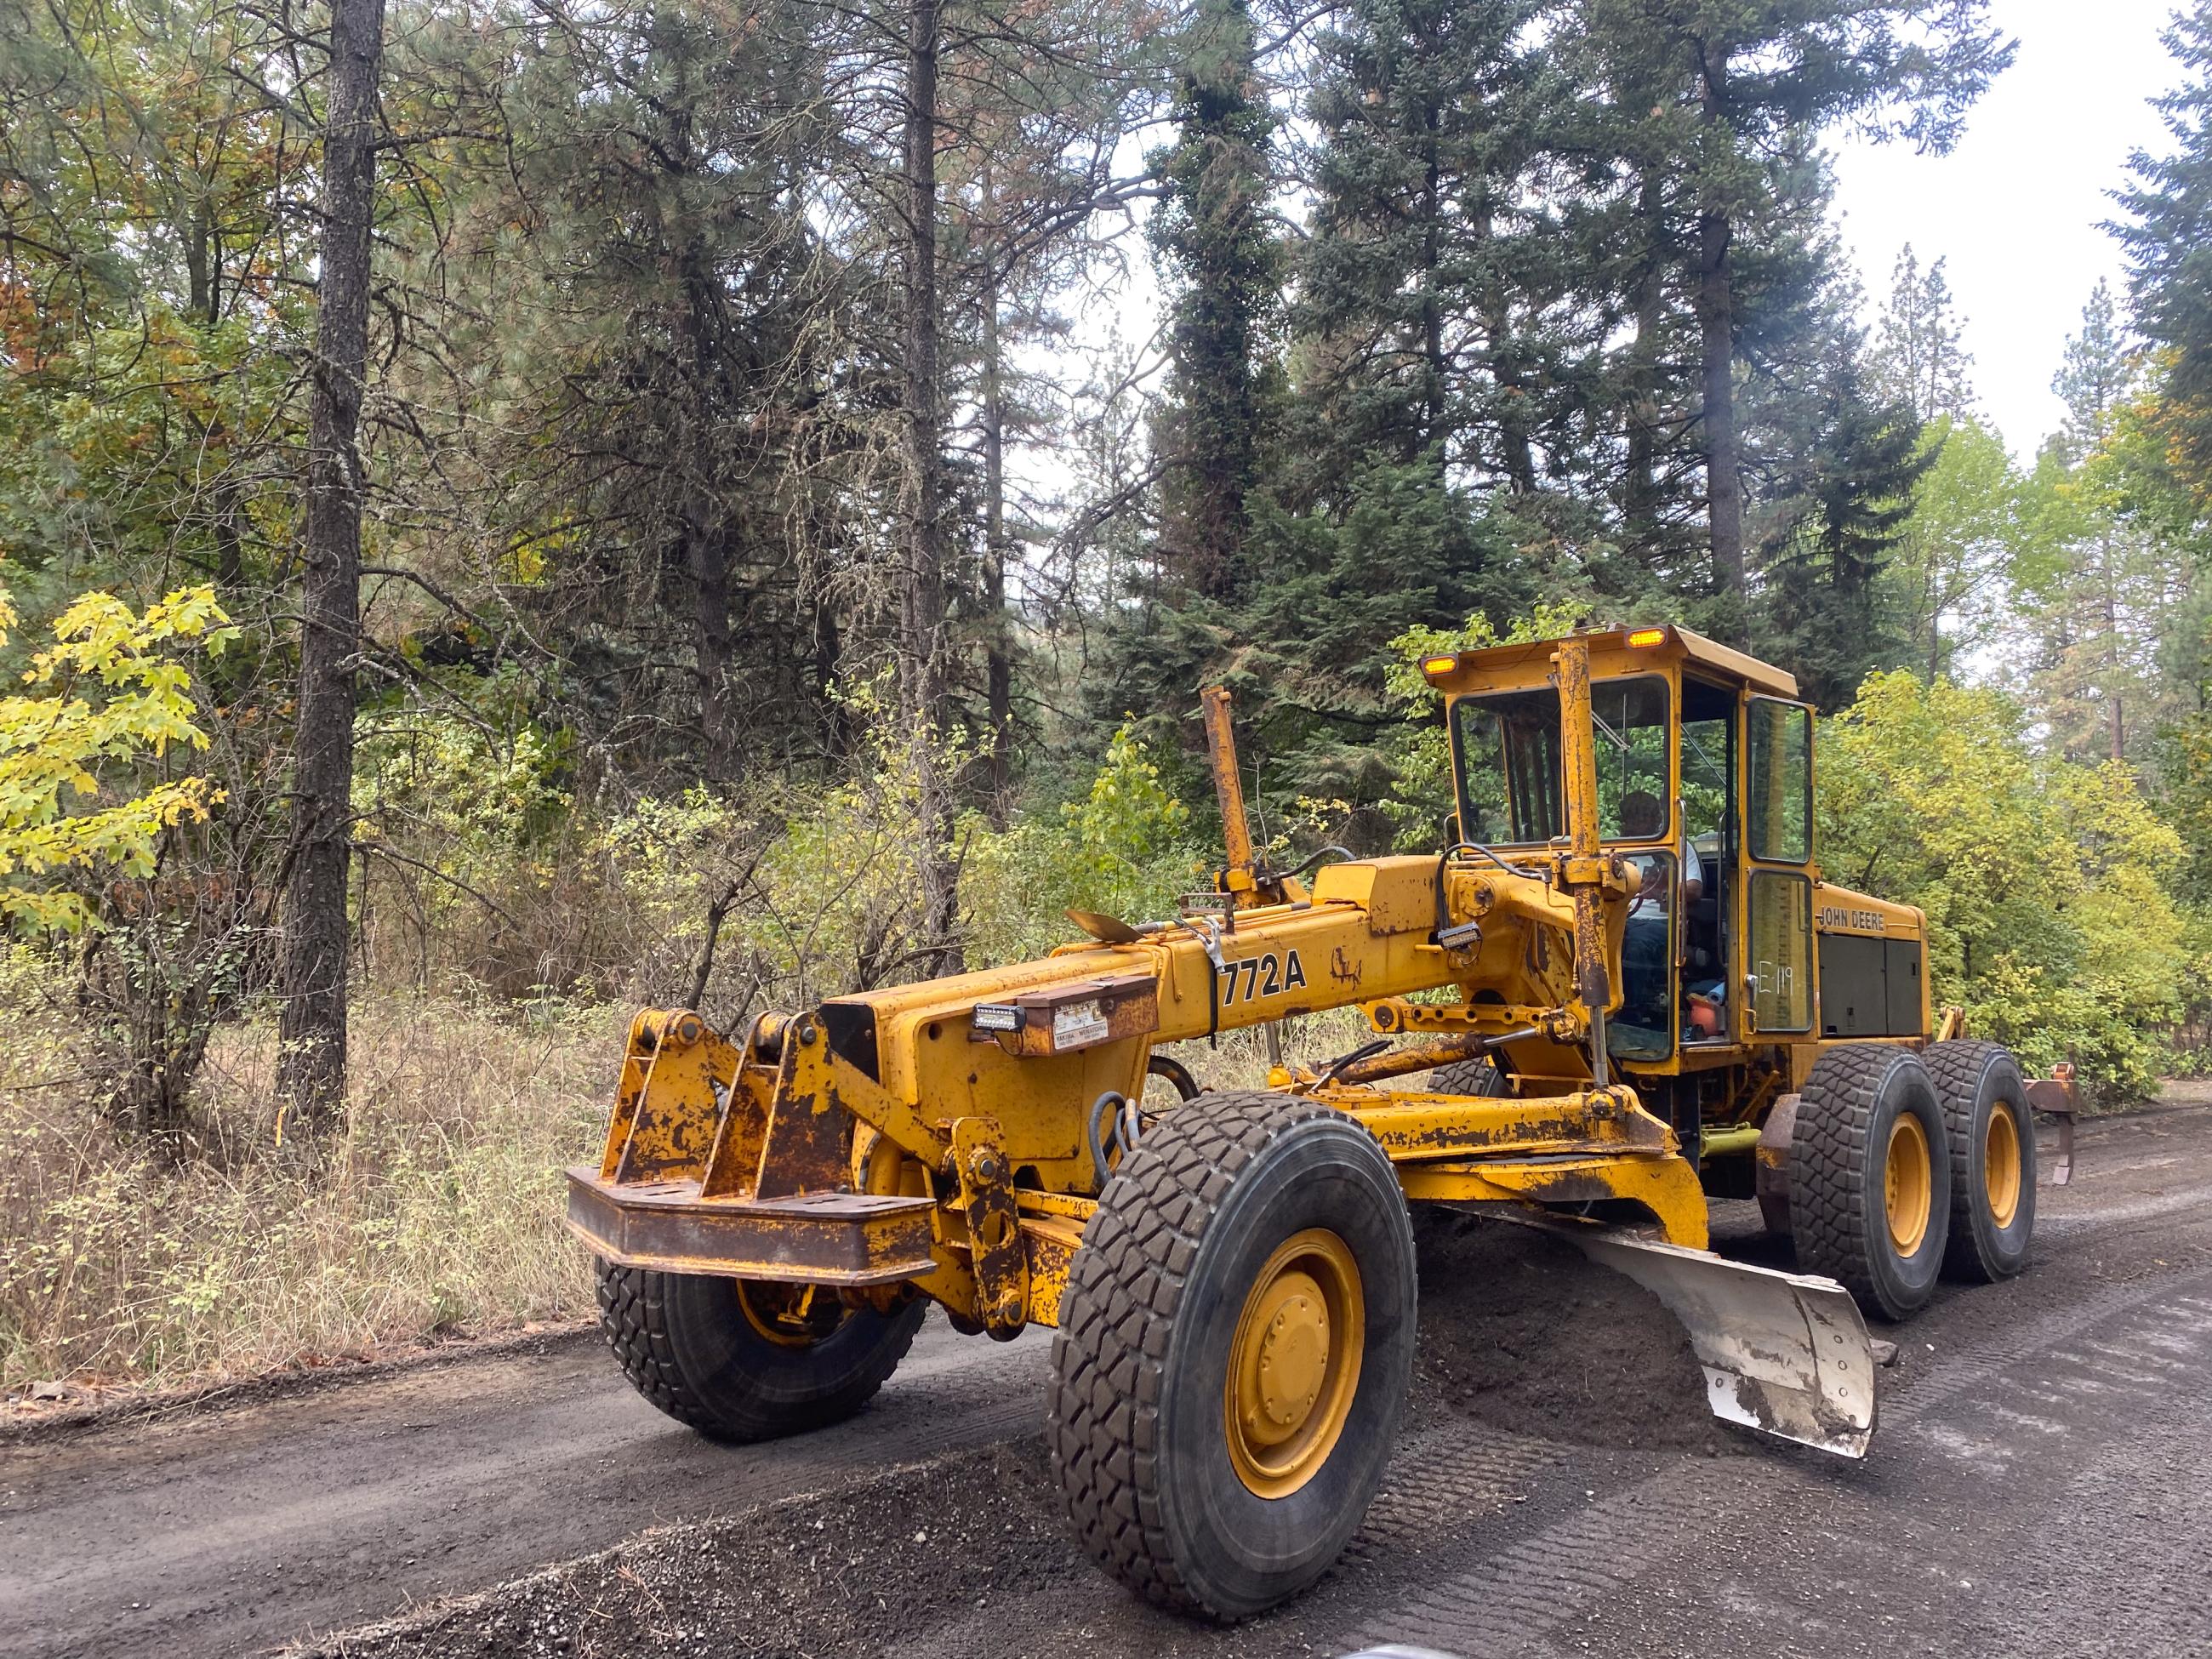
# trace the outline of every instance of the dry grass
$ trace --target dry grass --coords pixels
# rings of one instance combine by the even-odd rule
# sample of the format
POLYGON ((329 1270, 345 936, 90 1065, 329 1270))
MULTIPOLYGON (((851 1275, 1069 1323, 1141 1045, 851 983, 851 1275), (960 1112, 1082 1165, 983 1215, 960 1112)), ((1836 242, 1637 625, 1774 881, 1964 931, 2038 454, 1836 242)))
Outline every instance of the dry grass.
POLYGON ((591 1304, 587 1259, 562 1227, 561 1166, 594 1153, 621 1045, 623 1016, 611 1010, 554 1006, 492 1013, 455 1003, 374 1000, 356 1010, 349 1112, 313 1176, 277 1144, 273 1031, 264 1021, 219 1032, 196 1098, 204 1144, 188 1159, 122 1141, 89 1110, 79 1085, 83 1043, 65 1008, 26 991, 19 977, 0 1006, 0 1386, 50 1378, 166 1382, 189 1376, 249 1373, 303 1359, 362 1352, 434 1333, 487 1330, 582 1314, 591 1304))

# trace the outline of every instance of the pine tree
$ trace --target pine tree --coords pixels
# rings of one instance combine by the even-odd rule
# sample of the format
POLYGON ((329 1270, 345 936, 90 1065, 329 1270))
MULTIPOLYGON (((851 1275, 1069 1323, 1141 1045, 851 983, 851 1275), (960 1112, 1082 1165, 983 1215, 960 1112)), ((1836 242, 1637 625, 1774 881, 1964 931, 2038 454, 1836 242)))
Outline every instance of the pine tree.
POLYGON ((2181 87, 2155 100, 2172 140, 2172 152, 2160 157, 2138 150, 2131 160, 2132 185, 2118 197, 2129 222, 2116 228, 2128 257, 2136 326, 2162 354, 2162 422, 2172 437, 2192 487, 2200 497, 2212 499, 2212 0, 2197 0, 2175 16, 2163 39, 2185 77, 2181 87))
POLYGON ((2109 287, 2100 280, 2083 312, 2081 331, 2069 337, 2053 387, 2068 408, 2063 427, 2045 443, 2031 486, 2040 561, 2023 571, 2028 599, 2037 608, 2042 635, 2037 684, 2062 749, 2080 759, 2126 761, 2145 750, 2160 721, 2155 662, 2173 573, 2132 484, 2144 434, 2135 415, 2142 362, 2128 339, 2109 287))
POLYGON ((1739 319, 1735 264, 1744 229, 1765 210, 1771 184, 1771 158, 1788 149, 1790 135, 1838 124, 1940 151, 1956 141, 1968 106, 2011 58, 2013 48, 1986 26, 1987 0, 1957 0, 1934 9, 1917 0, 1794 0, 1779 7, 1734 0, 1582 0, 1580 23, 1616 62, 1646 64, 1643 79, 1659 81, 1689 113, 1681 161, 1692 177, 1695 220, 1686 276, 1698 324, 1703 388, 1698 427, 1714 585, 1723 595, 1741 599, 1747 580, 1743 439, 1734 392, 1739 319))
POLYGON ((1923 271, 1914 248, 1908 242, 1894 266, 1890 299, 1884 307, 1869 361, 1869 385, 1877 396, 1911 409, 1920 422, 1929 424, 1944 417, 1960 418, 1972 415, 1976 399, 1969 374, 1974 360, 1963 343, 1964 320, 1957 316, 1945 273, 1946 259, 1939 258, 1923 271))
POLYGON ((1570 353, 1593 342, 1561 340, 1549 319, 1566 309, 1559 228, 1534 174, 1547 149, 1546 122, 1563 104, 1565 88, 1527 35, 1541 7, 1535 0, 1358 0, 1319 38, 1308 112, 1319 134, 1306 168, 1315 203, 1299 272, 1300 392, 1328 479, 1341 482, 1373 460, 1429 461, 1443 475, 1533 495, 1540 473, 1568 471, 1574 392, 1570 353))
POLYGON ((1183 41, 1184 63, 1173 106, 1178 137, 1154 161, 1169 192, 1154 219, 1152 235, 1169 281, 1171 381, 1156 441, 1164 467, 1160 553, 1168 585, 1217 602, 1233 599, 1249 579, 1243 556, 1248 526, 1248 500, 1258 481, 1264 404, 1279 309, 1282 252, 1269 210, 1273 182, 1271 156, 1275 122, 1259 80, 1254 27, 1247 0, 1200 0, 1183 41))
POLYGON ((1790 665, 1807 696, 1825 708, 1847 703, 1868 673, 1902 661, 1905 642, 1887 572, 1930 457, 1923 451, 1920 422, 1909 406, 1881 395, 1868 385, 1865 334, 1856 320, 1860 290, 1831 223, 1832 182, 1807 133, 1771 167, 1765 212, 1739 228, 1735 280, 1743 466, 1752 550, 1752 642, 1763 656, 1790 665))

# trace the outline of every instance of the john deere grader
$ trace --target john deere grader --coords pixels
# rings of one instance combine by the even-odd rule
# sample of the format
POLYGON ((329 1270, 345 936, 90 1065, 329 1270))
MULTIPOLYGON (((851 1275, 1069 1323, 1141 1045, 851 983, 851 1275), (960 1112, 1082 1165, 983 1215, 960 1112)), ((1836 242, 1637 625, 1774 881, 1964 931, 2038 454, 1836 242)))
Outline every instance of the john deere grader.
POLYGON ((1228 845, 1213 890, 1164 921, 1072 915, 1086 937, 1036 961, 845 998, 720 1034, 688 1010, 636 1017, 600 1164, 570 1171, 569 1223, 599 1255, 604 1322, 630 1379, 657 1407, 712 1437, 745 1441, 814 1428, 851 1414, 892 1374, 933 1300, 960 1330, 1008 1340, 1033 1324, 1054 1327, 1048 1440, 1073 1527, 1105 1570, 1157 1603, 1225 1620, 1253 1614, 1314 1582, 1358 1528, 1389 1458, 1414 1352, 1416 1248, 1408 1202, 1471 1207, 1551 1227, 1653 1291, 1686 1324, 1721 1417, 1851 1457, 1864 1454, 1876 1419, 1875 1366, 1861 1310, 1899 1320, 1928 1301, 1940 1274, 1994 1280, 2025 1265, 2036 1200, 2030 1091, 2005 1049, 1932 1032, 1922 915, 1825 882, 1813 842, 1811 718, 1790 676, 1682 629, 1650 628, 1437 657, 1423 666, 1445 700, 1459 797, 1440 852, 1267 869, 1253 855, 1222 692, 1204 702, 1228 845), (1375 1040, 1321 1064, 1273 1064, 1267 1089, 1208 1091, 1161 1046, 1261 1027, 1346 1006, 1363 1009, 1375 1040), (1802 1275, 1738 1265, 1707 1252, 1707 1194, 1753 1198, 1794 1238, 1802 1275))

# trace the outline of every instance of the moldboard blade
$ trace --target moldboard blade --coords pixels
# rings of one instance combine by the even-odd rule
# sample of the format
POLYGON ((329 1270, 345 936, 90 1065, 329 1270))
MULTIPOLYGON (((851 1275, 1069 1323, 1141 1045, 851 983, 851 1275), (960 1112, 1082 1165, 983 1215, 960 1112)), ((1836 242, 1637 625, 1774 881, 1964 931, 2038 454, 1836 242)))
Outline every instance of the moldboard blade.
POLYGON ((1715 1255, 1609 1230, 1563 1226, 1551 1229, 1577 1244, 1592 1260, 1621 1273, 1652 1291, 1684 1325, 1707 1376, 1710 1408, 1720 1418, 1844 1456, 1864 1457, 1876 1423, 1875 1365, 1863 1316, 1850 1294, 1832 1279, 1744 1265, 1715 1255))

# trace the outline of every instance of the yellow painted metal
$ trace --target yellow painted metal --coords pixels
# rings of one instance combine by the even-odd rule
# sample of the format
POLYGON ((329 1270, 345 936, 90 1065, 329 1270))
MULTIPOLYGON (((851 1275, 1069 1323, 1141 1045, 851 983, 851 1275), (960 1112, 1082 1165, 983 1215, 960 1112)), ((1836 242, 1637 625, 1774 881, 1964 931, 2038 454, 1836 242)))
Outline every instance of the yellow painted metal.
POLYGON ((738 1284, 738 1302, 748 1326, 765 1339, 781 1346, 807 1347, 833 1334, 846 1312, 836 1292, 813 1284, 788 1284, 740 1279, 738 1284))
MULTIPOLYGON (((1380 857, 1327 865, 1305 889, 1267 879, 1249 842, 1225 699, 1207 699, 1208 729, 1231 839, 1216 908, 1161 923, 1103 928, 1041 959, 836 999, 725 1040, 688 1010, 646 1011, 633 1022, 601 1160, 571 1172, 570 1223, 602 1255, 635 1265, 880 1294, 905 1283, 996 1334, 1053 1321, 1098 1188, 1085 1121, 1104 1093, 1139 1097, 1154 1047, 1362 1006, 1378 1031, 1428 1041, 1454 1037, 1498 1056, 1517 1086, 1512 1097, 1478 1100, 1324 1083, 1318 1065, 1279 1066, 1273 1086, 1317 1097, 1364 1123, 1395 1163, 1409 1197, 1570 1210, 1598 1202, 1656 1218, 1670 1243, 1702 1249, 1706 1222, 1696 1161, 1752 1138, 1776 1095, 1801 1081, 1820 1045, 1812 1036, 1677 1052, 1663 1063, 1629 1063, 1606 1089, 1593 1030, 1617 1003, 1631 881, 1618 853, 1601 841, 1589 698, 1591 678, 1659 673, 1678 712, 1685 668, 1786 696, 1789 678, 1673 629, 1662 645, 1638 648, 1610 634, 1460 655, 1439 681, 1453 695, 1557 684, 1561 694, 1570 841, 1503 858, 1380 857), (1699 1079, 1706 1139, 1689 1149, 1637 1098, 1650 1079, 1697 1069, 1726 1075, 1699 1079), (1020 1003, 1052 1025, 1012 1041, 977 1027, 977 1006, 1020 1003)), ((1919 915, 1821 887, 1843 929, 1871 917, 1884 937, 1922 937, 1919 915)))
POLYGON ((1237 762, 1229 694, 1223 687, 1206 688, 1201 700, 1210 765, 1224 826, 1225 860, 1221 881, 1233 908, 1243 908, 1256 901, 1256 862, 1245 809, 1242 781, 1237 762))
POLYGON ((1574 913, 1571 944, 1576 992, 1583 1013, 1593 1024, 1593 1066, 1599 1082, 1605 1081, 1604 1014, 1613 1003, 1619 951, 1607 952, 1606 866, 1601 855, 1595 730, 1591 715, 1589 653, 1587 641, 1574 637, 1560 642, 1554 658, 1560 710, 1561 753, 1569 854, 1559 862, 1557 884, 1571 895, 1574 913))
MULTIPOLYGON (((1589 653, 1594 674, 1602 677, 1650 672, 1656 664, 1677 672, 1685 665, 1699 668, 1723 683, 1741 684, 1768 695, 1796 698, 1799 690, 1792 675, 1686 629, 1669 627, 1666 641, 1656 647, 1632 645, 1630 629, 1603 630, 1580 636, 1589 653)), ((1493 647, 1423 662, 1424 672, 1432 686, 1450 695, 1544 683, 1555 641, 1545 641, 1493 647)))
POLYGON ((1400 1164, 1400 1181, 1409 1200, 1451 1202, 1577 1206, 1617 1200, 1638 1207, 1657 1222, 1668 1243, 1696 1250, 1708 1248, 1709 1213, 1702 1188, 1689 1163, 1678 1156, 1607 1156, 1488 1159, 1400 1164))
POLYGON ((1984 1135, 1984 1190, 1992 1218, 1999 1229, 2009 1227, 2017 1215, 2023 1182, 2023 1167, 2021 1127, 2009 1103, 2000 1101, 1993 1106, 1984 1135))
POLYGON ((1902 1112, 1893 1123, 1886 1148, 1884 1181, 1885 1214, 1891 1242, 1900 1255, 1909 1257, 1918 1249, 1926 1235, 1932 1212, 1932 1177, 1929 1144, 1917 1117, 1902 1112))
POLYGON ((1224 1427, 1231 1463, 1247 1488, 1262 1498, 1285 1498, 1304 1486, 1322 1468, 1338 1443, 1357 1393, 1364 1344, 1364 1297, 1358 1268, 1349 1248, 1337 1233, 1316 1227, 1294 1234, 1270 1254, 1246 1297, 1232 1340, 1224 1389, 1224 1427))
POLYGON ((1674 1136, 1665 1124, 1643 1109, 1631 1090, 1619 1088, 1579 1091, 1561 1097, 1486 1098, 1401 1091, 1381 1095, 1321 1090, 1318 1097, 1354 1114, 1395 1162, 1401 1164, 1425 1160, 1460 1158, 1474 1155, 1533 1152, 1668 1154, 1675 1150, 1674 1136))
POLYGON ((1701 1133, 1701 1155, 1705 1158, 1751 1153, 1758 1146, 1761 1127, 1755 1123, 1741 1123, 1708 1127, 1701 1133))

